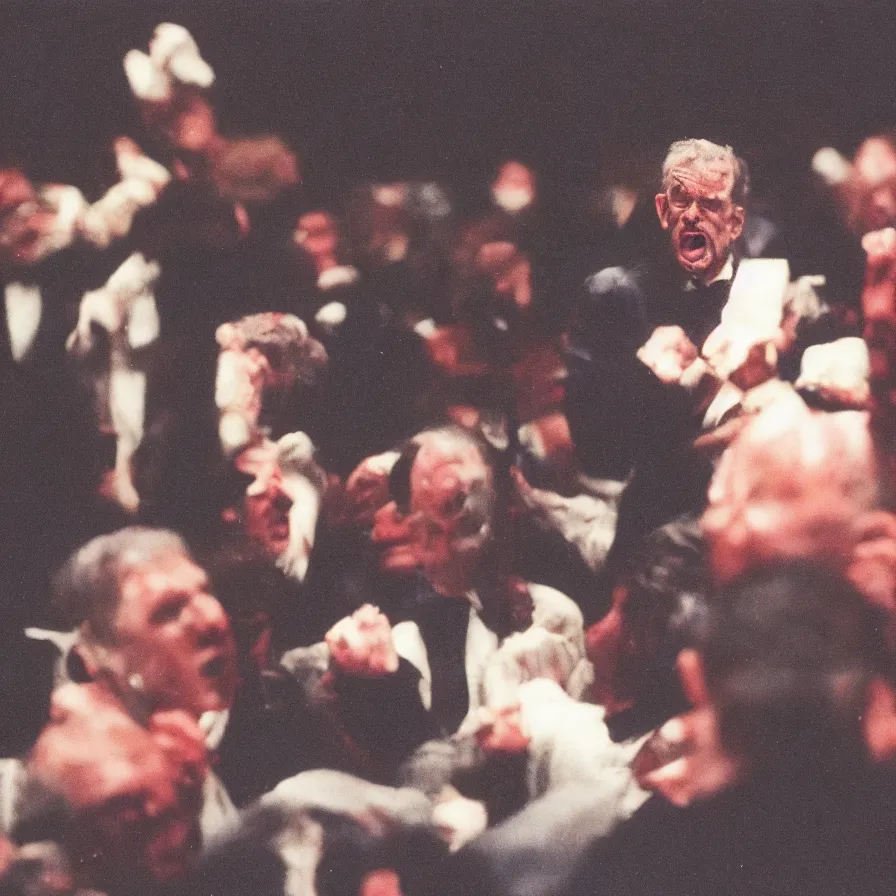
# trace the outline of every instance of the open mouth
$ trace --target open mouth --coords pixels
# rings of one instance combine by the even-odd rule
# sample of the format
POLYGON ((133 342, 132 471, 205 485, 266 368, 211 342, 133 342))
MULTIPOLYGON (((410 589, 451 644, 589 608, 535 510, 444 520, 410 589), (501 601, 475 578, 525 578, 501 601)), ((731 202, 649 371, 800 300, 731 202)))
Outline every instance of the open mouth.
POLYGON ((688 231, 681 234, 679 241, 679 250, 681 257, 690 262, 696 262, 703 258, 707 251, 707 241, 705 235, 698 231, 688 231))
POLYGON ((225 657, 219 654, 204 662, 200 668, 200 671, 203 677, 211 679, 217 679, 223 677, 226 671, 227 665, 225 657))

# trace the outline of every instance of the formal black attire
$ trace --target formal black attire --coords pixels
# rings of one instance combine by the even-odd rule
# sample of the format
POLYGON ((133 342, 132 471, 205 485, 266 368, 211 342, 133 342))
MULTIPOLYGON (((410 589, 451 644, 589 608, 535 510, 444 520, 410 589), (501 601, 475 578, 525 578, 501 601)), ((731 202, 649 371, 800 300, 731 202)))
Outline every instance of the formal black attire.
POLYGON ((671 260, 661 259, 628 269, 607 268, 590 277, 569 336, 566 360, 568 371, 566 412, 580 465, 588 476, 621 480, 634 474, 623 496, 612 561, 622 556, 639 536, 685 513, 701 510, 711 471, 708 463, 698 458, 690 448, 702 422, 694 409, 694 399, 683 387, 664 383, 635 355, 657 327, 678 325, 698 349, 720 322, 722 309, 730 296, 731 280, 721 279, 705 287, 692 282, 671 260))

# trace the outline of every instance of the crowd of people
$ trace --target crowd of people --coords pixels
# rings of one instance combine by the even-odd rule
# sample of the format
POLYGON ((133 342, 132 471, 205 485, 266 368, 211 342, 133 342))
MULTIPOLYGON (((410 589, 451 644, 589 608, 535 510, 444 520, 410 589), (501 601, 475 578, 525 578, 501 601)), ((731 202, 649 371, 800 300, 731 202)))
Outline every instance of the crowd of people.
POLYGON ((817 229, 797 238, 752 196, 748 163, 728 146, 697 137, 673 142, 656 172, 602 185, 588 219, 547 214, 535 170, 516 158, 499 163, 480 209, 460 215, 446 186, 426 181, 359 184, 338 210, 312 201, 298 157, 278 136, 225 137, 208 92, 216 76, 187 30, 167 22, 123 63, 145 130, 114 141, 119 180, 91 201, 74 186, 32 182, 27 159, 0 159, 0 421, 0 610, 4 665, 0 677, 0 893, 34 896, 77 893, 293 896, 667 894, 893 894, 896 882, 896 136, 871 135, 849 160, 827 147, 812 159, 817 229))

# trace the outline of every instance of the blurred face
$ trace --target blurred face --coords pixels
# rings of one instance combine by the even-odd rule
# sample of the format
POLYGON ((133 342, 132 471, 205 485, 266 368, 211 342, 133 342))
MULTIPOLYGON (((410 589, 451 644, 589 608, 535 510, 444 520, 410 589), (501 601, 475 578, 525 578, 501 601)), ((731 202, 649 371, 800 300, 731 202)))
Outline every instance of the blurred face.
POLYGON ((34 264, 43 255, 43 237, 52 217, 39 201, 33 186, 23 173, 17 169, 0 170, 0 260, 16 265, 34 264))
POLYGON ((201 153, 211 145, 216 135, 216 129, 214 113, 210 104, 204 96, 196 92, 184 91, 182 95, 177 96, 161 122, 161 130, 174 148, 190 152, 201 153))
POLYGON ((418 453, 411 471, 411 513, 410 520, 414 555, 432 586, 442 593, 457 595, 470 590, 486 535, 486 525, 490 510, 487 506, 487 494, 490 487, 490 472, 475 446, 460 444, 437 434, 427 440, 418 453))
POLYGON ((251 471, 255 478, 248 488, 244 502, 243 520, 247 536, 260 547, 271 560, 278 560, 289 553, 297 570, 303 578, 313 548, 320 505, 320 496, 315 488, 305 477, 292 473, 284 473, 275 456, 253 466, 242 457, 236 466, 245 473, 251 471))
POLYGON ((508 161, 502 165, 492 186, 492 195, 497 205, 507 211, 512 213, 520 211, 528 206, 534 201, 536 189, 535 175, 528 167, 517 161, 508 161))
POLYGON ((896 151, 888 141, 872 138, 863 143, 856 155, 854 163, 854 177, 852 185, 852 216, 856 229, 862 234, 896 225, 896 151))
POLYGON ((150 743, 144 747, 136 741, 145 735, 135 733, 132 755, 120 774, 104 778, 102 763, 98 761, 95 767, 101 773, 92 781, 96 792, 85 794, 94 803, 83 812, 84 830, 96 838, 101 851, 105 874, 116 877, 143 872, 157 880, 166 881, 183 875, 187 869, 192 851, 198 849, 198 826, 179 795, 175 769, 169 759, 150 743))
POLYGON ((236 658, 233 637, 223 608, 209 592, 206 573, 184 555, 172 552, 130 572, 122 582, 119 603, 115 618, 116 644, 109 652, 113 668, 126 683, 135 674, 143 681, 141 689, 156 707, 187 709, 196 714, 230 707, 236 684, 236 658))
POLYGON ((379 564, 382 571, 397 575, 407 575, 417 570, 417 554, 413 546, 413 528, 406 517, 402 516, 394 500, 378 509, 374 515, 371 539, 379 550, 379 564))
POLYGON ((853 456, 844 453, 844 446, 833 443, 822 427, 801 435, 796 427, 764 437, 761 416, 736 440, 723 457, 710 487, 708 506, 701 521, 709 543, 712 570, 717 581, 724 585, 751 569, 779 560, 817 558, 841 572, 847 569, 857 542, 855 523, 865 506, 846 489, 840 467, 857 463, 856 473, 873 483, 869 445, 863 462, 860 450, 853 456))
POLYGON ((733 202, 731 196, 734 173, 729 165, 703 165, 683 165, 672 169, 669 174, 669 185, 666 191, 656 196, 656 207, 662 228, 669 232, 672 250, 680 267, 690 275, 707 283, 719 274, 727 261, 733 244, 743 230, 744 210, 733 202))
POLYGON ((296 243, 302 246, 315 261, 336 256, 338 245, 338 232, 333 218, 325 212, 312 212, 299 217, 294 237, 296 243))
POLYGON ((192 855, 198 853, 198 816, 206 756, 201 730, 193 719, 178 710, 151 718, 146 729, 135 722, 102 684, 67 685, 54 692, 51 708, 51 718, 28 757, 29 771, 64 796, 77 815, 67 840, 79 863, 79 872, 89 874, 88 884, 118 884, 147 876, 166 881, 183 874, 192 855))

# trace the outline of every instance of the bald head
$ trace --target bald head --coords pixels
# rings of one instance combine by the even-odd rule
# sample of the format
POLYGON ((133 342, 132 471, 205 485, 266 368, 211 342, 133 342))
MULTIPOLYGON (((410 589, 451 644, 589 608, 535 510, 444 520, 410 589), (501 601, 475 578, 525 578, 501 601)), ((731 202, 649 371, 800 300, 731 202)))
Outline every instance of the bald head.
POLYGON ((723 584, 752 569, 777 560, 804 558, 819 561, 839 571, 849 573, 868 536, 868 521, 878 518, 878 473, 866 414, 859 412, 824 413, 796 412, 789 405, 785 408, 772 408, 749 424, 723 457, 710 486, 708 507, 702 520, 708 538, 713 574, 723 584))

